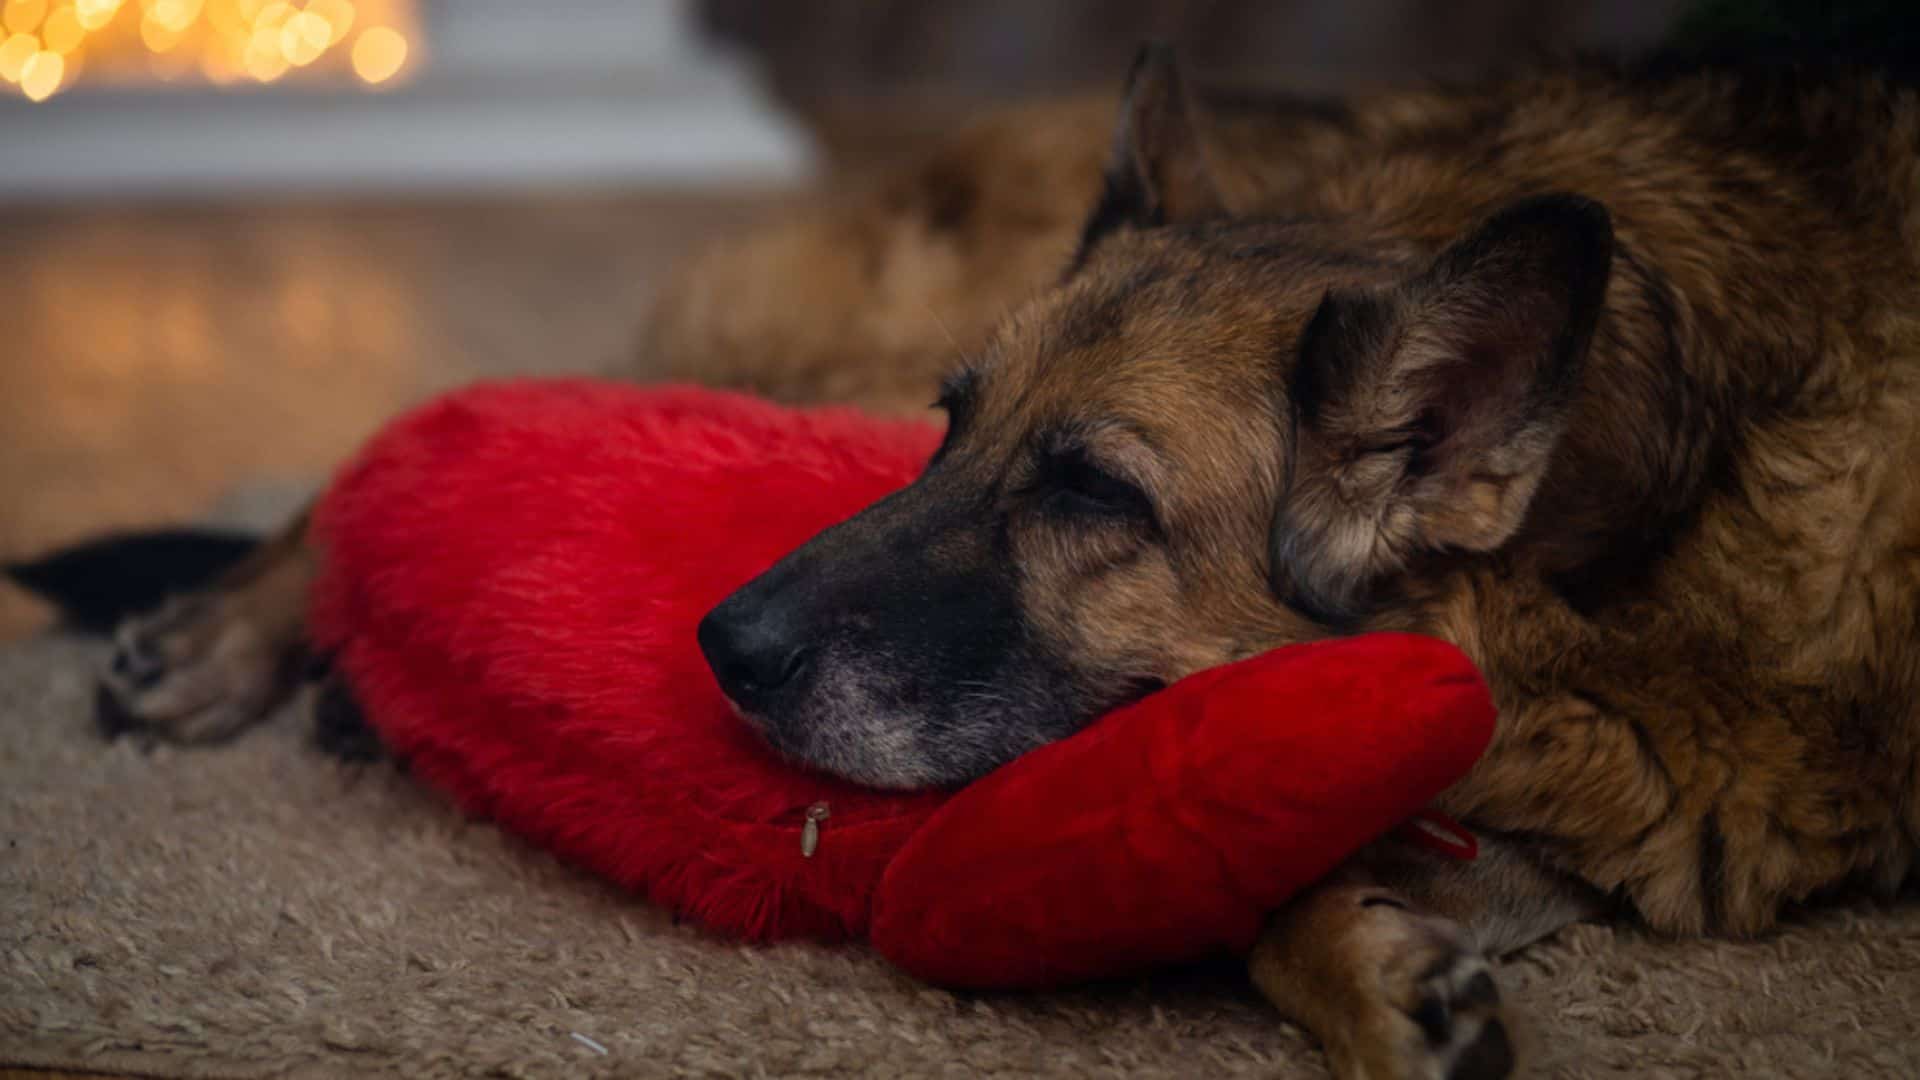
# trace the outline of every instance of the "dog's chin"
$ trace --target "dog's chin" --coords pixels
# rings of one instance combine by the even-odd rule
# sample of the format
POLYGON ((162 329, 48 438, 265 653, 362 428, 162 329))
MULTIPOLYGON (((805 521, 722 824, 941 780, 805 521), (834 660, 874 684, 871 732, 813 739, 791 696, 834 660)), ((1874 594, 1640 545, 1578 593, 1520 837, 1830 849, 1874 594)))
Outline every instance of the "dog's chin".
MULTIPOLYGON (((875 789, 906 791, 959 786, 980 778, 1034 749, 1074 734, 1095 712, 1076 696, 1063 693, 1061 680, 1007 678, 1000 681, 1007 688, 989 698, 958 693, 936 694, 892 676, 828 667, 815 685, 768 710, 752 710, 733 702, 734 711, 777 753, 800 766, 875 789), (943 703, 929 708, 929 698, 943 703)), ((1114 686, 1117 696, 1132 698, 1151 689, 1128 681, 1114 686)))
POLYGON ((798 766, 878 790, 913 791, 959 784, 973 778, 956 769, 942 769, 937 758, 918 749, 912 723, 887 724, 854 721, 849 718, 800 715, 771 716, 748 710, 730 701, 734 713, 781 757, 798 766))

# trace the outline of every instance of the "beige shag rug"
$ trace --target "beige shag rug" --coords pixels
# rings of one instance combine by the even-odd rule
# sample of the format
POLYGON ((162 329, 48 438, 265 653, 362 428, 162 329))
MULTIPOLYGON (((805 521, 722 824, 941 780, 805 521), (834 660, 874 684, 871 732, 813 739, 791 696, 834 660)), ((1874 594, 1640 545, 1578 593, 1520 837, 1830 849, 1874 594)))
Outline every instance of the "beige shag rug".
MULTIPOLYGON (((309 751, 301 702, 269 727, 221 750, 186 752, 98 742, 89 715, 95 644, 52 636, 0 649, 0 1064, 99 1069, 165 1076, 294 1076, 1015 1075, 1304 1077, 1324 1075, 1317 1051, 1224 968, 1042 995, 958 996, 913 983, 862 947, 744 947, 705 935, 456 813, 387 766, 345 767, 309 751)), ((1523 1048, 1538 1075, 1920 1077, 1920 906, 1826 909, 1759 943, 1661 943, 1629 930, 1579 927, 1505 965, 1502 984, 1521 1014, 1523 1048)))

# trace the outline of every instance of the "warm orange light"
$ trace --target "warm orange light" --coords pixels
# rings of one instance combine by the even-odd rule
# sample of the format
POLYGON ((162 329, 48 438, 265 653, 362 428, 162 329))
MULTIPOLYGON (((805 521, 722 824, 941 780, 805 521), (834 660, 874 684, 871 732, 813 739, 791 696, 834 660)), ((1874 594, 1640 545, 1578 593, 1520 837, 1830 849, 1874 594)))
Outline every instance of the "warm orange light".
POLYGON ((229 38, 247 33, 250 26, 250 18, 234 4, 234 0, 210 0, 206 9, 206 17, 217 34, 229 38))
POLYGON ((338 78, 349 70, 361 85, 380 86, 407 73, 415 62, 410 35, 417 24, 415 0, 135 0, 0 0, 0 77, 20 85, 29 60, 40 53, 54 54, 60 62, 38 61, 33 86, 42 99, 80 83, 201 78, 222 86, 238 80, 274 83, 297 69, 300 81, 338 78))
POLYGON ((316 60, 332 42, 332 29, 325 19, 309 12, 301 12, 290 17, 280 31, 280 50, 294 66, 303 66, 316 60))
POLYGON ((331 32, 331 40, 337 41, 343 40, 354 23, 355 17, 354 5, 348 0, 311 0, 307 10, 325 20, 329 25, 331 32))
POLYGON ((27 34, 38 28, 45 15, 47 5, 45 0, 6 0, 4 15, 0 17, 0 25, 4 25, 6 30, 16 34, 27 34))
POLYGON ((277 31, 263 28, 255 33, 248 41, 242 57, 242 63, 247 73, 260 82, 272 82, 285 74, 289 67, 289 60, 281 53, 279 45, 279 35, 277 31))
POLYGON ((140 30, 142 42, 155 53, 165 53, 170 51, 180 43, 184 35, 178 30, 172 28, 150 13, 142 20, 140 30))
POLYGON ((147 67, 152 76, 162 82, 175 83, 195 70, 195 58, 191 49, 176 48, 166 52, 151 52, 147 57, 147 67))
POLYGON ((87 35, 74 9, 69 7, 61 7, 49 14, 44 23, 41 33, 45 49, 56 53, 65 54, 72 52, 87 35))
POLYGON ((40 42, 33 34, 19 33, 7 38, 4 42, 0 42, 0 76, 11 82, 18 83, 27 60, 40 51, 40 42))
POLYGON ((147 18, 166 30, 178 34, 183 33, 200 15, 203 0, 151 0, 148 9, 147 18))
POLYGON ((386 81, 398 73, 406 61, 408 46, 406 39, 395 30, 385 27, 374 27, 363 32, 354 45, 351 56, 352 65, 357 75, 369 84, 378 84, 386 81))
POLYGON ((59 54, 43 50, 28 58, 21 72, 20 83, 22 90, 29 99, 36 102, 43 101, 59 90, 65 71, 65 62, 59 54))
POLYGON ((75 0, 74 9, 80 25, 87 30, 97 30, 107 25, 112 19, 120 6, 121 0, 75 0))
POLYGON ((277 29, 295 14, 296 9, 284 0, 272 0, 274 1, 259 9, 252 19, 256 29, 277 29))
POLYGON ((219 47, 208 49, 201 59, 201 70, 208 80, 218 86, 229 86, 240 78, 243 74, 230 50, 219 47))

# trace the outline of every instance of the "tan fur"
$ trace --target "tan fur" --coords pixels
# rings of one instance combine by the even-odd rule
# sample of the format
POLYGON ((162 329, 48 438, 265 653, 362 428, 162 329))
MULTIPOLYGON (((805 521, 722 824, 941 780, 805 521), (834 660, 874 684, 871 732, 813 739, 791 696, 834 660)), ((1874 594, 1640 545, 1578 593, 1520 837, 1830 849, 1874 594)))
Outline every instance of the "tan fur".
MULTIPOLYGON (((959 453, 1019 484, 1022 447, 1051 428, 1095 431, 1089 453, 1151 494, 1159 534, 1027 518, 1014 534, 1029 619, 1093 669, 1165 679, 1329 630, 1269 594, 1266 531, 1274 505, 1316 534, 1303 550, 1361 577, 1387 579, 1395 598, 1342 630, 1416 629, 1455 640, 1482 665, 1502 709, 1489 753, 1441 805, 1484 831, 1525 840, 1531 859, 1626 901, 1657 930, 1758 933, 1789 904, 1855 881, 1891 888, 1910 874, 1920 819, 1916 803, 1920 507, 1911 468, 1920 413, 1920 245, 1920 100, 1863 78, 1757 96, 1732 77, 1704 76, 1652 87, 1571 74, 1483 92, 1386 98, 1264 146, 1228 122, 1208 159, 1236 213, 1293 223, 1235 237, 1282 253, 1240 266, 1202 231, 1154 229, 1107 238, 1068 286, 1046 292, 993 339, 959 453), (1504 203, 1553 189, 1577 191, 1612 211, 1613 273, 1571 412, 1540 414, 1428 495, 1405 488, 1405 453, 1374 445, 1415 416, 1399 380, 1317 416, 1290 442, 1277 418, 1309 318, 1329 290, 1384 297, 1504 203)), ((1404 971, 1426 916, 1413 909, 1362 910, 1332 886, 1285 911, 1254 958, 1254 975, 1283 1009, 1315 1028, 1346 1075, 1431 1075, 1500 1058, 1455 1025, 1430 1045, 1408 1035, 1412 1001, 1451 995, 1404 971)), ((1454 314, 1419 313, 1360 337, 1361 350, 1402 357, 1394 381, 1448 350, 1455 318, 1497 326, 1512 295, 1485 295, 1454 314)), ((1510 927, 1489 948, 1521 943, 1510 927)))
MULTIPOLYGON (((1338 235, 1289 242, 1364 247, 1415 263, 1507 199, 1552 188, 1578 190, 1611 208, 1620 253, 1582 395, 1527 521, 1513 541, 1486 557, 1434 552, 1402 584, 1407 600, 1368 618, 1367 627, 1424 629, 1461 643, 1484 668, 1503 706, 1501 731, 1485 760, 1444 805, 1484 827, 1543 837, 1557 861, 1603 889, 1622 891, 1654 926, 1673 932, 1764 930, 1784 904, 1853 878, 1902 879, 1919 822, 1914 806, 1920 511, 1911 464, 1920 405, 1920 323, 1914 293, 1920 197, 1920 104, 1867 79, 1746 112, 1728 80, 1705 77, 1650 91, 1629 91, 1601 76, 1564 76, 1484 92, 1384 97, 1313 135, 1257 152, 1223 138, 1214 155, 1240 213, 1305 215, 1338 235), (1614 519, 1642 516, 1671 533, 1672 551, 1629 569, 1591 568, 1592 545, 1614 519), (1771 126, 1829 154, 1816 173, 1754 149, 1771 126), (1571 607, 1553 575, 1580 567, 1604 596, 1585 613, 1571 607)), ((1019 392, 986 393, 975 426, 1005 445, 1062 418, 1091 419, 1156 446, 1164 475, 1138 469, 1164 511, 1168 541, 1115 573, 1101 537, 1029 537, 1019 545, 1035 611, 1115 666, 1166 677, 1323 631, 1265 597, 1262 535, 1285 455, 1267 406, 1290 343, 1338 270, 1302 271, 1300 287, 1256 274, 1181 284, 1203 261, 1152 231, 1119 238, 1086 279, 1049 293, 1004 327, 991 351, 994 378, 1019 392), (1074 348, 1075 323, 1111 317, 1098 342, 1074 348), (1118 281, 1150 265, 1161 277, 1143 289, 1118 281)), ((1320 474, 1365 486, 1365 475, 1320 464, 1320 474)), ((1456 513, 1508 513, 1468 503, 1456 513)))
MULTIPOLYGON (((1196 134, 1136 123, 1146 141, 1201 160, 1140 162, 1167 219, 1275 219, 1245 236, 1189 228, 1118 230, 1058 289, 1111 145, 1107 103, 1070 102, 992 121, 867 191, 717 249, 691 266, 654 315, 645 346, 679 375, 796 400, 842 398, 903 410, 930 400, 936 375, 963 359, 983 372, 952 470, 986 486, 1031 480, 1033 439, 1069 428, 1091 457, 1151 495, 1153 525, 1025 515, 1008 528, 1034 631, 1112 679, 1172 681, 1196 669, 1338 630, 1412 629, 1454 640, 1481 665, 1502 708, 1494 745, 1441 806, 1525 850, 1454 893, 1500 912, 1449 911, 1422 869, 1418 901, 1461 920, 1506 919, 1483 947, 1515 946, 1615 895, 1663 932, 1762 932, 1788 904, 1854 881, 1890 887, 1908 876, 1919 831, 1920 485, 1912 468, 1920 411, 1920 101, 1866 77, 1768 84, 1715 73, 1660 81, 1575 71, 1463 89, 1386 94, 1342 107, 1208 100, 1196 134), (1288 392, 1305 328, 1329 291, 1413 304, 1407 283, 1503 205, 1554 190, 1581 193, 1611 211, 1612 269, 1577 393, 1563 412, 1486 436, 1486 452, 1419 499, 1406 497, 1406 447, 1376 439, 1381 425, 1418 425, 1397 380, 1290 429, 1288 392), (1336 626, 1289 601, 1287 574, 1347 576, 1380 594, 1351 625, 1336 626), (1277 505, 1306 538, 1296 566, 1271 559, 1277 505)), ((1404 1041, 1413 933, 1429 916, 1394 906, 1355 907, 1377 879, 1362 876, 1311 895, 1277 918, 1254 970, 1274 998, 1323 1036, 1349 1074, 1414 1075, 1440 1067, 1404 1041)), ((1432 310, 1409 305, 1372 346, 1410 369, 1457 346, 1451 328, 1493 325, 1510 297, 1494 291, 1432 310)))
POLYGON ((1103 164, 1113 105, 1103 97, 1015 109, 986 118, 926 156, 753 234, 718 242, 683 268, 662 292, 641 337, 641 366, 672 378, 745 389, 791 402, 853 401, 875 411, 924 413, 940 375, 979 348, 990 327, 1064 267, 1103 164))

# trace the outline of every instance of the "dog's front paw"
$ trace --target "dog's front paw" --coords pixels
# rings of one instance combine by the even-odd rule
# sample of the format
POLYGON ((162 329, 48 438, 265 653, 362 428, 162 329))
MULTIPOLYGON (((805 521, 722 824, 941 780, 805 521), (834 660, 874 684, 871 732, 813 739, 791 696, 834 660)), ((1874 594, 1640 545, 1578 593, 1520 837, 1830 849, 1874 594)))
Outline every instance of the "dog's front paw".
POLYGON ((1517 1058, 1491 964, 1454 921, 1413 910, 1389 892, 1341 889, 1337 898, 1324 898, 1314 920, 1299 933, 1265 940, 1251 962, 1253 977, 1274 1001, 1321 1036, 1335 1074, 1345 1080, 1498 1080, 1514 1073, 1517 1058))
POLYGON ((1362 1004, 1363 1014, 1338 1070, 1344 1075, 1379 1080, 1499 1080, 1514 1072, 1515 1056, 1495 977, 1488 961, 1450 920, 1411 911, 1392 900, 1371 897, 1363 921, 1355 928, 1357 960, 1373 970, 1377 997, 1362 1004))
POLYGON ((1431 965, 1411 980, 1389 975, 1389 997, 1395 1012, 1381 1024, 1385 1044, 1400 1046, 1393 1054, 1395 1066, 1380 1075, 1447 1078, 1451 1080, 1499 1080, 1514 1071, 1515 1056, 1493 971, 1482 955, 1438 940, 1427 950, 1431 965), (1405 1027, 1408 1019, 1419 1032, 1418 1039, 1405 1027))
POLYGON ((233 736, 268 712, 291 681, 292 649, 277 628, 256 617, 238 595, 216 592, 172 601, 156 613, 127 621, 116 631, 112 656, 101 675, 95 716, 104 735, 111 737, 133 731, 175 742, 197 744, 217 742, 233 736))

